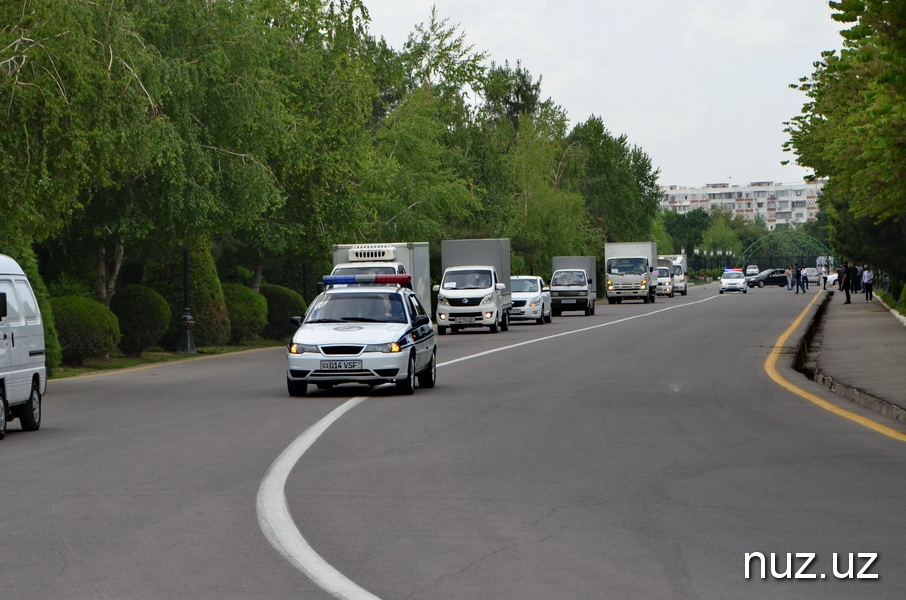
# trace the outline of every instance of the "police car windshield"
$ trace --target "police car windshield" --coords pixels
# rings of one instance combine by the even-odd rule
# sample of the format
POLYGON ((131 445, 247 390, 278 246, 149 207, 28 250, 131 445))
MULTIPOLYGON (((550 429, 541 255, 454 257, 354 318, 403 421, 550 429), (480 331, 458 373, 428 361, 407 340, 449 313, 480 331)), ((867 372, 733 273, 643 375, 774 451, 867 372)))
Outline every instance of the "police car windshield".
POLYGON ((512 291, 515 292, 538 292, 538 285, 537 280, 531 279, 511 279, 512 291))
POLYGON ((445 274, 442 287, 444 289, 486 289, 492 287, 492 279, 490 271, 482 270, 466 270, 462 271, 449 271, 445 274))
POLYGON ((377 322, 386 322, 403 323, 407 322, 402 297, 396 293, 335 293, 322 295, 307 316, 305 323, 377 322))

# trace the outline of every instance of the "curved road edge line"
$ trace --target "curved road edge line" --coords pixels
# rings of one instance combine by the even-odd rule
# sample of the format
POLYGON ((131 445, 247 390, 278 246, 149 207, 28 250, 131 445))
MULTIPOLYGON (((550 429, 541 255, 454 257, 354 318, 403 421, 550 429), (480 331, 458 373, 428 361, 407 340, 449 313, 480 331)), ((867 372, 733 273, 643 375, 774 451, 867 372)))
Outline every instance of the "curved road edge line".
POLYGON ((831 403, 793 384, 780 375, 776 367, 780 355, 785 343, 802 322, 817 300, 822 296, 819 292, 783 334, 778 338, 764 364, 764 370, 773 381, 794 394, 803 398, 823 409, 886 436, 899 441, 906 442, 906 434, 868 418, 838 407, 831 403))
POLYGON ((256 504, 259 526, 271 545, 298 570, 302 572, 316 585, 336 598, 343 600, 381 600, 351 581, 326 561, 312 548, 301 534, 292 518, 286 501, 285 485, 290 473, 297 462, 326 429, 347 412, 370 397, 361 396, 350 399, 308 428, 281 453, 269 468, 259 487, 256 504))

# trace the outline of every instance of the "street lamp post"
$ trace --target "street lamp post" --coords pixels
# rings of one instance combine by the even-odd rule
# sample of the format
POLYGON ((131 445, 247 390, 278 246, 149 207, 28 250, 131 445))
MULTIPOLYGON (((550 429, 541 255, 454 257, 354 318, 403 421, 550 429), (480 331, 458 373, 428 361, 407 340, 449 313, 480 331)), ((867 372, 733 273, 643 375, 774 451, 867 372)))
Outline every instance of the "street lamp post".
POLYGON ((180 354, 196 354, 197 350, 194 342, 193 329, 196 324, 189 307, 189 254, 187 246, 183 247, 183 276, 184 298, 184 312, 180 319, 180 341, 176 352, 180 354))

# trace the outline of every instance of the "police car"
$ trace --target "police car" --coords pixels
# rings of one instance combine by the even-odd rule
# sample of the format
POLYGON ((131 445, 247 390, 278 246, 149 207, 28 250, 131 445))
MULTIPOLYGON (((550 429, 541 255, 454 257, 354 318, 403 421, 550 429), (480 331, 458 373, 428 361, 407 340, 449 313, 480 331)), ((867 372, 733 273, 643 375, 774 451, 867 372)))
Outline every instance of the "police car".
POLYGON ((747 293, 747 281, 742 269, 725 269, 720 278, 719 283, 719 293, 722 294, 726 291, 740 291, 743 293, 747 293))
POLYGON ((350 276, 324 276, 323 281, 324 290, 312 303, 304 317, 293 317, 293 322, 299 326, 287 348, 287 389, 290 396, 304 396, 310 383, 323 390, 344 383, 360 383, 368 385, 394 384, 398 393, 413 394, 418 379, 418 387, 433 388, 436 382, 436 335, 428 312, 424 310, 414 292, 404 286, 411 282, 411 275, 354 275, 350 276))

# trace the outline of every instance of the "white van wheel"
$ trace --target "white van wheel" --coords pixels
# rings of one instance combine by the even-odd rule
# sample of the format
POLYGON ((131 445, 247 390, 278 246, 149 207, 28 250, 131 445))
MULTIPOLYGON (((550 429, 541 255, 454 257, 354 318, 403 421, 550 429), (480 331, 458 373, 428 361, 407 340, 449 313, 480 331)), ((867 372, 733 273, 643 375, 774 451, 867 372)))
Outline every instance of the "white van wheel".
POLYGON ((17 412, 17 416, 24 431, 34 431, 40 429, 41 419, 41 397, 39 381, 33 378, 32 384, 31 393, 27 402, 19 407, 17 412))

